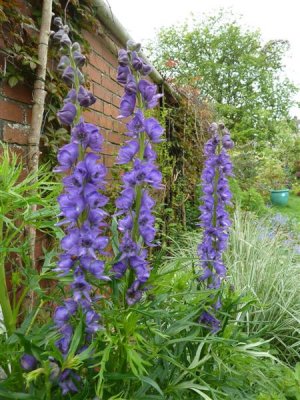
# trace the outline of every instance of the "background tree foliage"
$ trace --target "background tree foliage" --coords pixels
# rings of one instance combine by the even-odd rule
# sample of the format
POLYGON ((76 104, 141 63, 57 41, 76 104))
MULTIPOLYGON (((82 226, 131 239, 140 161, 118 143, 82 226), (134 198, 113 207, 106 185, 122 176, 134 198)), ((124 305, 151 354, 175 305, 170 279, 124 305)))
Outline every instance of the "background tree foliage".
POLYGON ((254 139, 269 140, 278 132, 283 129, 294 129, 294 123, 289 114, 290 107, 295 104, 294 97, 298 90, 295 86, 284 74, 284 58, 289 47, 289 43, 284 40, 274 40, 264 43, 259 31, 252 31, 240 26, 238 22, 221 11, 217 16, 207 17, 201 21, 194 21, 191 25, 187 23, 181 25, 164 28, 158 33, 156 41, 150 46, 153 62, 166 78, 178 86, 194 92, 198 89, 198 94, 203 101, 213 103, 218 114, 235 135, 235 139, 243 142, 254 139))

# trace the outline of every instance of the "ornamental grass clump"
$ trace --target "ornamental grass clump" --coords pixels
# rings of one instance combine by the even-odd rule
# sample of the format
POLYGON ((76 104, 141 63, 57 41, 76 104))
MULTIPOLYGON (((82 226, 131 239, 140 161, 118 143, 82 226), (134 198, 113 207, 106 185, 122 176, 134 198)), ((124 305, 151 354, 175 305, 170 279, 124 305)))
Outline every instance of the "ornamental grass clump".
POLYGON ((150 268, 147 258, 148 254, 147 247, 154 245, 155 232, 154 223, 155 219, 152 213, 155 202, 149 193, 149 188, 161 189, 162 175, 155 163, 156 155, 152 145, 162 141, 163 128, 154 117, 146 118, 147 110, 151 109, 157 105, 162 95, 157 93, 157 86, 142 78, 151 72, 151 67, 143 61, 139 54, 140 45, 129 41, 127 45, 127 50, 123 49, 119 51, 119 65, 117 79, 124 87, 125 92, 120 103, 120 118, 131 117, 127 125, 127 135, 129 139, 120 149, 117 159, 117 164, 129 164, 130 168, 122 177, 122 191, 116 202, 118 221, 118 228, 122 236, 120 241, 118 261, 113 265, 114 276, 120 280, 128 270, 128 275, 126 300, 128 305, 132 305, 141 299, 145 286, 150 274, 150 268))
MULTIPOLYGON (((233 141, 231 140, 229 131, 221 124, 212 123, 209 128, 211 137, 205 145, 204 152, 206 158, 202 174, 202 188, 203 194, 201 198, 202 205, 198 208, 201 212, 200 221, 200 225, 203 229, 203 238, 201 243, 198 248, 198 253, 203 271, 198 280, 207 282, 208 289, 220 289, 221 281, 226 275, 226 268, 223 262, 222 256, 227 247, 228 237, 228 232, 230 225, 230 219, 225 207, 230 204, 231 194, 227 177, 232 176, 232 165, 227 150, 233 148, 233 141)), ((212 332, 217 332, 220 328, 220 323, 214 314, 214 310, 204 311, 200 317, 199 322, 203 323, 211 328, 212 332)), ((218 298, 213 305, 213 309, 219 309, 221 304, 218 298)))
MULTIPOLYGON (((110 279, 104 274, 104 261, 98 259, 105 253, 105 249, 108 243, 108 238, 103 234, 104 220, 107 214, 102 208, 106 205, 108 198, 101 193, 105 187, 106 170, 98 154, 101 149, 103 139, 98 129, 95 125, 85 122, 82 116, 83 109, 92 105, 96 100, 94 96, 82 86, 83 80, 83 75, 80 69, 85 62, 85 58, 81 53, 79 43, 72 43, 69 37, 69 27, 63 24, 61 18, 54 18, 54 24, 59 28, 52 38, 60 42, 62 55, 58 67, 66 83, 70 86, 70 90, 58 115, 60 122, 71 129, 71 142, 62 147, 58 153, 58 165, 55 172, 64 174, 63 183, 63 192, 58 198, 61 219, 59 225, 65 226, 65 235, 61 241, 62 254, 60 255, 56 270, 60 276, 71 275, 70 296, 63 304, 55 309, 54 320, 61 336, 56 345, 64 357, 67 356, 74 332, 74 327, 81 315, 84 315, 84 329, 85 333, 83 348, 90 344, 94 333, 101 328, 101 318, 94 308, 94 292, 91 278, 102 280, 110 279)), ((64 369, 60 377, 60 385, 64 394, 70 391, 75 392, 77 388, 74 382, 80 378, 69 369, 64 369)))

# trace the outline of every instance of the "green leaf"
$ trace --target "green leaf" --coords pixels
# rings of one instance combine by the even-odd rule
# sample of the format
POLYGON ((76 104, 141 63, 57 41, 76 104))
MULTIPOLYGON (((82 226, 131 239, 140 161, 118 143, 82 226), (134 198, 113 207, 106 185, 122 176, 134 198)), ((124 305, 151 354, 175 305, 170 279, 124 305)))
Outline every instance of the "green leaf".
POLYGON ((144 376, 140 377, 141 380, 142 381, 153 387, 157 392, 161 394, 162 397, 164 397, 164 395, 161 389, 157 383, 152 379, 149 377, 144 376))
POLYGON ((8 83, 10 87, 13 87, 17 85, 19 81, 17 77, 16 76, 12 76, 8 79, 8 83))

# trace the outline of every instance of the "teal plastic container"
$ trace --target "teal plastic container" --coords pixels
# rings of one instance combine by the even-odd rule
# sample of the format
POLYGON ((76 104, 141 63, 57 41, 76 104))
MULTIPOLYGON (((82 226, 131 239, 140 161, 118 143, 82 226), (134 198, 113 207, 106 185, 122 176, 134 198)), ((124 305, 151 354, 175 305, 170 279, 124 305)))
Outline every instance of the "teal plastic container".
POLYGON ((287 205, 289 197, 289 189, 284 189, 280 190, 271 190, 270 193, 271 200, 272 204, 277 205, 283 206, 287 205))

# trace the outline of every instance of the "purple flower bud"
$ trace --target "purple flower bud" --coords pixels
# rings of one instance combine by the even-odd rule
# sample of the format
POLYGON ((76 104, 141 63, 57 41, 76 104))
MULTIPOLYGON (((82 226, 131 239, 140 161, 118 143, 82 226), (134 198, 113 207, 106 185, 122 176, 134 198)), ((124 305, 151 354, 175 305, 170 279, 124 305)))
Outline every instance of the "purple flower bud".
POLYGON ((128 130, 131 132, 127 134, 129 135, 127 136, 134 136, 135 138, 136 134, 137 134, 144 131, 145 129, 144 122, 144 116, 141 110, 137 110, 134 117, 132 118, 130 122, 126 125, 128 130))
POLYGON ((62 28, 63 27, 63 23, 61 17, 55 17, 53 20, 53 24, 59 28, 62 28))
POLYGON ((147 134, 153 143, 159 143, 162 141, 161 137, 163 133, 164 129, 162 127, 155 118, 149 118, 145 120, 145 129, 147 134))
POLYGON ((59 385, 62 390, 62 394, 65 395, 70 392, 74 393, 78 392, 78 389, 74 382, 75 381, 79 382, 80 381, 80 377, 71 370, 69 369, 65 369, 61 374, 59 378, 59 385))
POLYGON ((119 153, 117 159, 117 163, 120 164, 125 164, 133 160, 134 156, 136 155, 139 150, 139 144, 137 141, 133 140, 129 142, 128 142, 120 148, 119 153))
POLYGON ((74 52, 77 51, 77 52, 81 52, 81 48, 79 43, 78 42, 74 42, 72 45, 71 49, 73 53, 74 52))
POLYGON ((62 326, 63 325, 69 320, 70 316, 69 312, 67 308, 63 306, 60 306, 56 308, 53 319, 54 319, 54 321, 58 326, 62 326))
POLYGON ((120 49, 118 53, 118 61, 121 66, 127 66, 129 62, 128 54, 126 50, 124 49, 120 49))
POLYGON ((60 40, 60 44, 63 46, 70 47, 72 43, 67 33, 64 33, 61 38, 60 40))
POLYGON ((129 306, 136 304, 142 297, 143 292, 140 290, 135 290, 132 288, 131 288, 127 290, 126 297, 126 301, 129 306))
POLYGON ((232 149, 234 146, 234 144, 229 135, 224 135, 222 139, 222 142, 225 149, 232 149))
POLYGON ((65 33, 65 29, 64 31, 63 26, 61 26, 59 30, 53 35, 53 39, 59 41, 60 41, 65 33))
POLYGON ((37 361, 35 357, 29 354, 25 354, 21 357, 20 362, 21 366, 25 371, 29 372, 36 369, 37 367, 37 361))
POLYGON ((67 102, 75 103, 77 100, 77 93, 75 89, 70 89, 65 99, 64 98, 64 103, 69 103, 67 102))
POLYGON ((129 95, 136 94, 137 92, 137 86, 136 81, 133 75, 129 74, 131 75, 128 75, 127 80, 125 87, 125 93, 129 95))
POLYGON ((145 63, 143 63, 141 71, 141 74, 144 76, 149 75, 152 71, 152 67, 149 65, 145 63))
POLYGON ((125 263, 121 262, 118 262, 113 265, 112 270, 113 273, 115 278, 117 279, 121 279, 124 275, 127 269, 127 267, 125 263))
POLYGON ((146 107, 146 108, 150 109, 155 107, 158 103, 160 97, 161 99, 162 95, 163 94, 156 94, 157 90, 157 86, 145 80, 140 80, 138 84, 138 88, 141 94, 146 107))
POLYGON ((143 62, 141 58, 139 57, 138 56, 136 52, 134 50, 132 53, 132 62, 133 68, 137 71, 138 71, 142 70, 143 66, 143 62))
POLYGON ((126 94, 122 97, 121 101, 120 106, 121 115, 117 117, 120 118, 125 118, 131 116, 134 111, 135 106, 136 102, 136 97, 134 94, 130 95, 126 94))
POLYGON ((211 314, 205 311, 204 311, 199 319, 199 323, 203 324, 211 328, 211 332, 214 333, 218 332, 220 329, 220 321, 215 317, 211 314))
POLYGON ((85 148, 90 147, 94 151, 100 152, 103 139, 100 135, 99 129, 94 125, 89 123, 85 123, 82 118, 81 120, 72 130, 72 139, 73 143, 79 144, 85 148))
POLYGON ((92 93, 88 91, 82 86, 80 86, 77 98, 80 105, 80 106, 84 107, 88 107, 95 103, 96 101, 96 99, 92 93))
POLYGON ((76 65, 78 67, 80 67, 84 66, 86 59, 87 58, 83 55, 82 55, 80 51, 74 51, 73 53, 73 57, 76 65))
POLYGON ((120 196, 116 201, 116 206, 117 208, 122 210, 125 211, 129 210, 132 206, 134 201, 135 194, 133 189, 131 188, 127 188, 122 191, 120 196))
POLYGON ((63 107, 57 114, 58 117, 61 123, 65 125, 72 125, 73 122, 77 112, 75 105, 69 102, 63 106, 63 107))
POLYGON ((134 51, 139 52, 141 49, 141 44, 139 43, 137 43, 130 39, 130 40, 127 41, 127 49, 130 51, 134 51))
POLYGON ((63 72, 66 68, 67 67, 70 65, 70 61, 69 57, 65 56, 67 55, 62 55, 60 59, 59 63, 57 67, 58 71, 63 72))
POLYGON ((68 85, 72 85, 74 82, 75 73, 73 68, 71 66, 67 66, 64 71, 62 75, 62 77, 64 80, 68 85))
POLYGON ((127 81, 129 75, 131 74, 130 69, 128 66, 119 66, 118 69, 117 80, 120 84, 124 84, 125 85, 127 81))
POLYGON ((77 159, 79 153, 78 149, 78 145, 74 143, 71 143, 64 146, 59 150, 57 158, 60 165, 60 166, 55 168, 54 171, 57 172, 61 172, 69 170, 73 165, 77 159))

